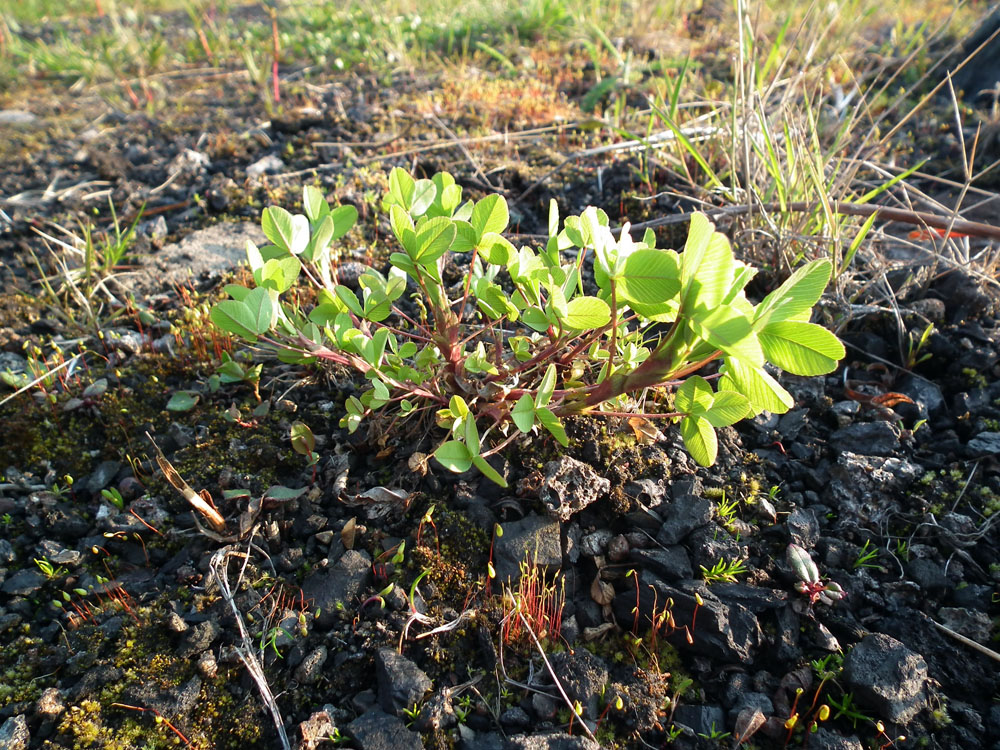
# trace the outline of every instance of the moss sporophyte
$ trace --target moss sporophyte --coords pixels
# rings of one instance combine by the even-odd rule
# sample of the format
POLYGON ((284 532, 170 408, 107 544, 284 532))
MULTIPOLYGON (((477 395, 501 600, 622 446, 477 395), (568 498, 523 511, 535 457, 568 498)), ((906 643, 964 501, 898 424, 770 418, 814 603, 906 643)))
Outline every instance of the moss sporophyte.
POLYGON ((354 370, 369 382, 361 397, 348 397, 341 425, 352 431, 377 412, 394 419, 433 417, 445 432, 433 456, 451 471, 463 472, 474 466, 497 484, 506 482, 487 460, 520 435, 545 431, 567 445, 562 417, 585 414, 678 420, 686 449, 702 466, 714 463, 718 450, 716 430, 764 410, 785 413, 794 402, 766 365, 807 377, 832 372, 845 350, 834 335, 808 319, 830 278, 833 264, 824 259, 802 264, 782 285, 754 306, 743 291, 757 271, 734 257, 729 242, 702 214, 693 215, 684 251, 658 249, 651 229, 635 242, 626 223, 616 240, 605 212, 592 207, 560 223, 555 201, 551 202, 545 247, 517 247, 502 235, 510 222, 506 200, 498 194, 463 203, 461 189, 447 172, 419 180, 396 167, 382 203, 401 251, 390 254, 388 274, 368 267, 358 280, 360 292, 338 282, 331 245, 350 230, 358 215, 352 205, 331 208, 317 188, 304 188, 304 216, 275 206, 264 209, 261 226, 271 244, 259 248, 249 241, 246 250, 255 286, 227 285, 230 298, 213 306, 210 318, 223 330, 274 350, 282 361, 296 363, 332 362, 354 370), (673 412, 639 413, 629 396, 648 388, 674 388, 673 412), (301 279, 316 288, 316 304, 308 311, 284 295, 301 279), (465 278, 449 286, 445 270, 465 258, 465 278), (587 254, 592 254, 593 284, 585 283, 587 254), (718 360, 718 371, 705 377, 697 373, 718 360))

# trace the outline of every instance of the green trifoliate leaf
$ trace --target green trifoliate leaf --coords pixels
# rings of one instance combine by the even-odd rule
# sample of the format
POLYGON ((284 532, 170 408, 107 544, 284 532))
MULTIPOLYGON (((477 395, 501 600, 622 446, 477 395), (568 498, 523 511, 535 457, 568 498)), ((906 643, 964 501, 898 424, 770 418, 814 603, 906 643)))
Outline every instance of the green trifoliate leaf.
POLYGON ((703 339, 729 356, 737 357, 743 361, 758 367, 764 365, 764 356, 750 321, 745 315, 741 314, 735 306, 729 306, 707 311, 703 308, 699 308, 695 311, 691 320, 693 330, 703 339))
POLYGON ((509 213, 506 201, 501 195, 491 194, 476 203, 470 218, 470 223, 480 236, 488 232, 501 233, 506 229, 509 221, 509 213))
POLYGON ((404 209, 409 209, 411 205, 415 188, 415 181, 404 169, 396 167, 391 170, 389 177, 389 190, 383 202, 383 210, 391 209, 392 204, 404 209))
POLYGON ((735 268, 731 249, 728 239, 720 233, 713 231, 699 265, 694 271, 684 300, 685 304, 713 309, 719 305, 731 287, 735 268))
POLYGON ((264 288, 255 288, 249 292, 242 302, 250 313, 252 322, 252 329, 257 334, 261 334, 271 330, 277 311, 269 291, 264 288))
POLYGON ((434 201, 437 192, 437 188, 431 180, 426 179, 422 179, 415 182, 412 201, 408 207, 410 213, 414 216, 421 216, 426 213, 434 201))
POLYGON ((534 425, 535 417, 535 408, 531 395, 524 393, 511 411, 511 416, 515 424, 522 433, 530 433, 534 425))
POLYGON ((246 254, 251 271, 255 271, 263 265, 264 260, 256 244, 249 240, 246 240, 246 254))
POLYGON ((689 231, 684 251, 681 255, 681 281, 686 294, 689 287, 704 257, 714 230, 714 226, 703 213, 697 212, 692 217, 689 226, 689 231))
POLYGON ((411 217, 407 211, 401 207, 394 204, 389 208, 390 220, 390 225, 394 235, 401 244, 404 244, 404 237, 407 231, 414 232, 414 224, 411 217))
POLYGON ((741 394, 734 391, 723 390, 716 393, 711 408, 702 415, 714 428, 719 428, 734 424, 747 416, 750 410, 749 400, 741 394))
POLYGON ((777 289, 772 292, 757 306, 755 316, 755 327, 759 330, 773 322, 779 322, 799 317, 810 310, 817 302, 828 284, 833 268, 832 264, 827 258, 810 262, 799 268, 777 289))
POLYGON ((315 227, 307 249, 303 252, 301 257, 308 261, 319 260, 326 253, 332 240, 334 229, 334 221, 328 213, 315 227))
POLYGON ((268 260, 253 273, 256 284, 260 287, 272 289, 280 294, 288 290, 294 283, 298 276, 301 269, 301 262, 294 256, 284 256, 284 257, 268 260))
POLYGON ((456 237, 452 245, 452 252, 459 253, 464 253, 471 252, 481 240, 480 235, 468 221, 453 219, 453 222, 456 229, 456 237))
POLYGON ((451 440, 442 444, 433 454, 436 460, 443 466, 453 472, 460 473, 467 471, 473 466, 473 457, 466 445, 456 440, 451 440))
POLYGON ((680 431, 685 447, 695 461, 702 466, 710 466, 714 464, 717 457, 718 445, 716 433, 710 422, 706 418, 699 416, 687 416, 680 422, 680 431))
POLYGON ((556 368, 554 364, 549 364, 536 393, 535 402, 536 409, 546 406, 550 401, 554 391, 556 380, 556 368))
POLYGON ((464 419, 464 434, 465 444, 470 454, 477 457, 480 452, 480 439, 474 415, 470 413, 464 419))
POLYGON ((343 285, 336 285, 334 289, 336 295, 348 308, 353 313, 359 317, 364 317, 364 311, 355 292, 349 288, 343 285))
POLYGON ((551 410, 546 407, 536 408, 536 416, 540 424, 563 446, 568 446, 569 442, 563 425, 561 421, 551 410))
POLYGON ((488 263, 501 266, 507 266, 515 255, 517 251, 513 244, 501 235, 497 233, 488 232, 483 234, 478 244, 481 257, 488 263))
POLYGON ((309 240, 309 221, 304 215, 293 215, 283 208, 276 206, 265 208, 262 215, 262 229, 269 240, 284 251, 297 255, 301 254, 307 247, 309 240))
POLYGON ((224 288, 225 293, 235 300, 240 301, 244 300, 251 290, 246 287, 235 284, 227 284, 224 288))
POLYGON ((677 254, 671 251, 650 249, 642 249, 631 253, 625 261, 623 273, 617 280, 617 291, 620 299, 630 303, 638 303, 646 305, 660 305, 676 295, 680 289, 678 258, 677 254))
POLYGON ((413 259, 423 265, 434 262, 449 249, 456 236, 456 229, 451 219, 444 217, 438 217, 426 221, 417 232, 415 249, 413 259))
POLYGON ((472 457, 473 465, 486 477, 501 487, 506 488, 508 485, 505 479, 480 455, 476 455, 472 457))
POLYGON ((764 410, 774 413, 785 413, 795 404, 790 394, 769 374, 762 368, 754 367, 734 358, 728 358, 725 364, 724 373, 725 389, 738 391, 748 398, 751 408, 755 413, 764 410))
POLYGON ((760 331, 758 336, 765 355, 769 361, 787 372, 803 376, 814 376, 831 372, 836 368, 838 361, 845 356, 845 349, 836 336, 821 326, 806 322, 785 321, 772 322, 760 331))
POLYGON ((701 414, 707 411, 712 407, 714 396, 711 386, 705 379, 699 376, 691 376, 678 388, 675 397, 675 409, 685 414, 701 414))
POLYGON ((358 216, 357 209, 352 205, 343 205, 329 212, 333 223, 333 232, 330 241, 336 241, 342 237, 353 227, 357 220, 358 216))
POLYGON ((314 186, 306 185, 303 189, 303 207, 306 215, 311 222, 317 222, 321 220, 330 213, 329 206, 320 190, 314 186))
POLYGON ((611 319, 611 313, 609 305, 604 301, 596 297, 585 297, 572 298, 567 304, 567 313, 562 322, 566 328, 576 331, 592 330, 600 328, 608 324, 611 319))

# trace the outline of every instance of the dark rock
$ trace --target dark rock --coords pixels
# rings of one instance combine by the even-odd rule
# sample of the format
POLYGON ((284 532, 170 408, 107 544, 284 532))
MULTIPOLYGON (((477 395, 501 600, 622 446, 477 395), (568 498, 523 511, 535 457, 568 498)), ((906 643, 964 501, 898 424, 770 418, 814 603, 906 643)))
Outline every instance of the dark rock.
POLYGON ((984 610, 989 607, 990 602, 993 591, 990 586, 974 584, 954 588, 951 592, 952 601, 956 606, 984 610))
POLYGON ((774 712, 774 708, 773 703, 770 697, 764 693, 753 691, 741 692, 736 695, 729 713, 730 721, 735 721, 736 717, 742 712, 746 710, 758 710, 765 716, 771 716, 774 712))
POLYGON ((500 725, 507 731, 528 728, 531 724, 531 719, 527 712, 519 706, 514 706, 507 709, 500 715, 499 720, 500 725))
POLYGON ((788 598, 788 593, 784 591, 764 588, 742 583, 719 582, 712 586, 712 592, 726 603, 736 603, 755 613, 782 608, 786 605, 788 598))
POLYGON ((712 505, 710 501, 688 493, 675 498, 663 511, 664 522, 657 535, 657 541, 664 546, 668 546, 676 544, 683 540, 692 530, 707 525, 712 517, 712 505))
POLYGON ((123 465, 118 461, 103 461, 98 466, 90 475, 84 484, 84 488, 93 495, 97 495, 103 489, 107 488, 115 478, 123 465))
POLYGON ((20 714, 7 719, 0 727, 0 747, 4 750, 26 750, 30 740, 30 734, 26 718, 24 714, 20 714))
POLYGON ((425 694, 432 686, 432 682, 425 673, 410 660, 389 648, 383 648, 378 651, 376 658, 376 675, 378 687, 379 703, 383 710, 389 713, 397 714, 403 709, 408 709, 421 702, 425 694))
POLYGON ((898 448, 900 434, 898 428, 888 422, 882 420, 873 422, 854 423, 841 428, 834 432, 829 439, 831 447, 839 453, 848 452, 866 456, 881 456, 890 455, 898 448))
POLYGON ((668 581, 675 581, 693 578, 693 571, 689 555, 683 545, 673 545, 664 548, 642 549, 634 549, 630 551, 629 557, 638 567, 643 568, 668 581))
POLYGON ((600 710, 600 698, 608 680, 608 668, 601 659, 585 649, 574 649, 576 650, 557 653, 550 658, 553 667, 568 696, 574 703, 578 701, 584 708, 584 716, 596 720, 600 710))
POLYGON ((414 726, 421 732, 429 732, 450 729, 457 724, 458 718, 454 709, 451 690, 446 688, 431 695, 423 704, 414 726))
POLYGON ((637 619, 633 611, 639 598, 638 621, 640 630, 647 630, 652 620, 654 605, 657 615, 661 614, 668 599, 673 599, 672 613, 679 629, 671 637, 676 640, 684 640, 683 627, 691 623, 696 605, 695 591, 701 596, 703 604, 699 606, 691 650, 730 663, 749 663, 762 641, 762 632, 755 616, 738 602, 727 606, 701 581, 684 581, 675 586, 669 585, 644 570, 639 575, 638 595, 633 588, 616 595, 613 604, 615 617, 622 627, 631 628, 637 619))
POLYGON ((940 417, 945 407, 944 397, 940 388, 937 384, 924 378, 911 374, 907 374, 896 383, 895 390, 908 396, 914 401, 919 413, 920 418, 927 419, 940 417))
POLYGON ((789 515, 786 521, 789 533, 793 542, 805 548, 810 549, 814 547, 819 534, 819 522, 814 511, 810 509, 795 508, 789 515))
POLYGON ((193 626, 185 635, 177 649, 178 656, 185 658, 193 656, 209 649, 214 641, 221 635, 221 629, 214 619, 209 619, 193 626))
POLYGON ((83 554, 77 550, 73 549, 68 549, 59 543, 52 540, 43 540, 38 545, 39 553, 53 564, 58 565, 76 566, 83 560, 83 554))
POLYGON ((600 529, 592 533, 586 535, 581 538, 579 548, 582 555, 589 557, 593 557, 604 554, 613 535, 611 531, 607 529, 600 529))
POLYGON ((307 684, 313 684, 320 676, 324 665, 328 657, 328 652, 325 646, 321 645, 309 652, 295 670, 294 676, 300 683, 307 684))
POLYGON ((714 733, 719 734, 725 732, 725 714, 721 707, 712 705, 696 705, 680 704, 673 715, 675 723, 684 725, 693 730, 696 734, 710 736, 714 733))
POLYGON ((539 497, 553 517, 565 522, 573 515, 597 500, 601 496, 607 493, 610 487, 609 480, 599 476, 591 466, 568 456, 546 463, 544 471, 545 475, 539 493, 539 497))
POLYGON ((643 478, 630 482, 625 488, 625 493, 630 497, 634 498, 648 509, 653 509, 665 502, 669 489, 665 482, 649 478, 643 478))
POLYGON ((844 658, 844 678, 848 688, 855 691, 859 700, 874 707, 883 718, 895 723, 906 724, 928 703, 927 689, 928 677, 927 665, 922 656, 911 651, 899 641, 885 634, 875 633, 864 637, 844 658))
POLYGON ((507 750, 600 750, 600 745, 592 740, 585 736, 572 736, 560 731, 555 731, 542 734, 522 735, 516 735, 508 738, 507 750))
POLYGON ((944 570, 944 566, 930 559, 916 558, 906 564, 906 571, 909 578, 917 583, 926 593, 939 594, 950 586, 949 582, 944 570))
POLYGON ((860 412, 860 404, 856 401, 841 401, 833 404, 830 410, 834 417, 838 426, 842 428, 852 424, 860 412))
POLYGON ((520 564, 527 560, 545 570, 554 570, 562 565, 562 555, 559 522, 551 518, 536 516, 528 516, 519 521, 503 524, 503 536, 495 539, 493 561, 497 576, 497 583, 501 584, 511 580, 516 581, 520 575, 520 564))
POLYGON ((940 608, 938 612, 938 622, 956 632, 979 643, 985 644, 989 642, 993 626, 991 618, 983 611, 965 608, 940 608))
POLYGON ((816 732, 809 735, 809 747, 813 750, 863 750, 863 746, 861 742, 857 737, 851 736, 846 737, 824 728, 819 728, 816 732))
POLYGON ((966 447, 969 455, 973 457, 1000 453, 1000 432, 981 432, 969 441, 966 447))
POLYGON ((557 700, 544 693, 538 692, 532 694, 531 702, 533 710, 537 717, 543 720, 550 720, 555 717, 560 705, 557 700))
POLYGON ((371 560, 365 553, 355 550, 347 550, 337 563, 324 570, 316 572, 307 577, 302 585, 305 598, 313 600, 315 608, 321 612, 316 621, 320 628, 329 628, 334 624, 342 608, 350 608, 356 605, 359 596, 367 584, 371 574, 371 560))
POLYGON ((474 731, 466 725, 460 725, 459 728, 461 739, 456 746, 457 750, 506 750, 507 746, 503 737, 499 734, 495 732, 485 731, 474 731))
POLYGON ((359 717, 346 726, 346 731, 357 743, 361 750, 423 750, 423 745, 420 735, 408 729, 402 720, 379 709, 372 709, 359 717))
POLYGON ((31 568, 22 568, 5 580, 1 588, 4 593, 16 596, 33 597, 42 587, 46 581, 45 576, 38 570, 31 568))

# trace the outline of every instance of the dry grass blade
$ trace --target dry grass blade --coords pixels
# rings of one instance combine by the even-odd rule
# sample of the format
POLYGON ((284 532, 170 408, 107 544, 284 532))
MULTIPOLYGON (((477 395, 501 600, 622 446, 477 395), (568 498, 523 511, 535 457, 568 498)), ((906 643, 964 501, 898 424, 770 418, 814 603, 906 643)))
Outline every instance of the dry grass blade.
POLYGON ((216 532, 226 532, 226 523, 221 514, 189 486, 163 454, 148 432, 146 434, 157 453, 156 460, 168 483, 176 489, 192 506, 195 510, 202 514, 211 525, 216 532))
POLYGON ((247 669, 257 686, 263 701, 271 713, 283 750, 292 750, 285 728, 283 720, 273 694, 268 685, 260 660, 256 657, 253 645, 245 626, 242 615, 235 603, 226 572, 226 565, 230 556, 239 555, 247 559, 246 553, 235 553, 228 547, 215 552, 211 559, 210 570, 219 587, 221 596, 231 609, 239 630, 242 645, 235 648, 237 654, 247 669))

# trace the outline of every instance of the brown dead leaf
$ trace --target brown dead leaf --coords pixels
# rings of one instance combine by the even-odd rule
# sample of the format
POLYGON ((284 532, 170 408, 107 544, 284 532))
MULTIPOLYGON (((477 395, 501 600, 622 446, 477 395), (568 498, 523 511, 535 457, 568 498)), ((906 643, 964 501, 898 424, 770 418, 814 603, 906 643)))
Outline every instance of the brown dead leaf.
POLYGON ((355 537, 357 525, 356 522, 356 517, 353 517, 347 521, 341 532, 341 538, 344 545, 345 549, 350 550, 354 548, 355 537))
POLYGON ((410 471, 421 476, 426 476, 429 470, 428 463, 428 457, 426 453, 414 452, 408 459, 407 464, 410 471))
POLYGON ((637 441, 641 445, 651 445, 663 437, 659 429, 649 420, 645 418, 637 416, 632 416, 627 421, 634 433, 637 441))
POLYGON ((593 600, 597 603, 603 606, 611 604, 615 594, 613 586, 607 582, 602 580, 599 571, 590 585, 590 593, 593 600))

